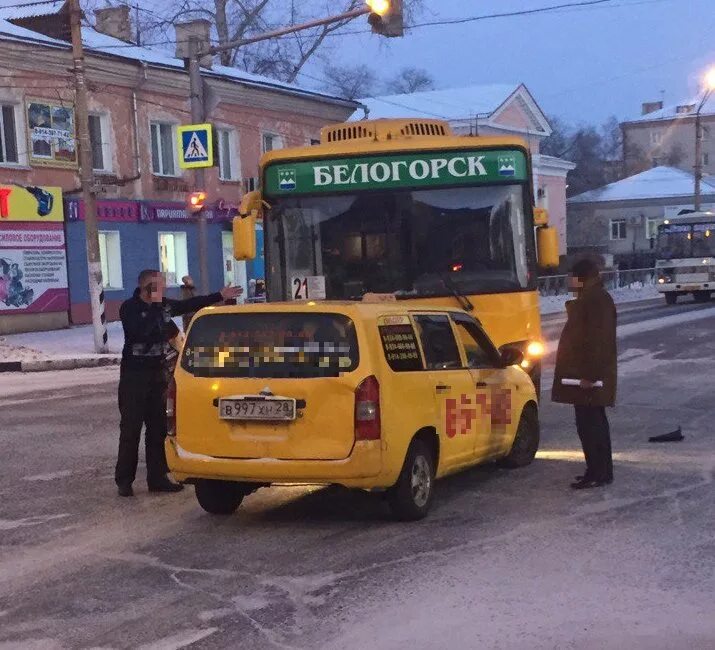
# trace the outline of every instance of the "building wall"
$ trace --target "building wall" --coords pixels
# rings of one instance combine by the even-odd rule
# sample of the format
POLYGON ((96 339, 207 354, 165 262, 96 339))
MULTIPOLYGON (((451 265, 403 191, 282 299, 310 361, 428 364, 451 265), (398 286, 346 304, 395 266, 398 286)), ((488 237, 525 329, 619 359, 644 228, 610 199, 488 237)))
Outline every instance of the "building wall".
POLYGON ((539 174, 537 181, 539 188, 543 193, 543 198, 537 200, 537 206, 547 208, 549 219, 549 224, 557 229, 559 237, 559 250, 562 255, 566 253, 567 246, 566 199, 566 191, 567 181, 565 176, 552 176, 544 174, 539 174))
MULTIPOLYGON (((677 167, 692 173, 695 163, 695 117, 688 117, 671 120, 662 120, 650 122, 626 123, 622 124, 624 139, 624 152, 627 176, 654 166, 663 165, 677 167)), ((715 174, 715 115, 707 115, 700 118, 703 125, 703 152, 707 157, 707 161, 703 165, 703 174, 715 174)))
MULTIPOLYGON (((664 200, 638 201, 630 201, 596 204, 574 204, 568 206, 567 226, 569 250, 573 252, 583 249, 591 249, 620 256, 650 254, 654 249, 648 234, 648 221, 659 225, 665 219, 678 213, 679 209, 688 208, 692 209, 692 197, 683 197, 664 200), (611 220, 625 220, 625 239, 611 239, 611 220)), ((708 207, 715 202, 715 196, 703 196, 704 207, 708 207)))

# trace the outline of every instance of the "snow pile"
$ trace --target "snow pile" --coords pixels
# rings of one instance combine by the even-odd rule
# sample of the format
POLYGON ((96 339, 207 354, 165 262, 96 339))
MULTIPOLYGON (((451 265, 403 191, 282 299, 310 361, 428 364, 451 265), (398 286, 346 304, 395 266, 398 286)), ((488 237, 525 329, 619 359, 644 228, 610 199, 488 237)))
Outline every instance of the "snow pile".
MULTIPOLYGON (((634 282, 630 286, 611 290, 609 292, 616 303, 624 303, 641 301, 658 298, 660 294, 658 292, 655 285, 638 282, 634 282)), ((565 311, 565 302, 573 298, 571 294, 563 294, 555 296, 540 296, 540 310, 542 314, 551 314, 565 311)))

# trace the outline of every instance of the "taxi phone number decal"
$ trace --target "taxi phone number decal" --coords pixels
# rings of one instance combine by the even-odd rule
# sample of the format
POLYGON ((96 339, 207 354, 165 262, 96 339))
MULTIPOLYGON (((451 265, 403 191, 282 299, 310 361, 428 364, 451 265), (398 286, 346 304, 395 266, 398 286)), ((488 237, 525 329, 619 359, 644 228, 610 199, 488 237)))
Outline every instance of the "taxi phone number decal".
POLYGON ((483 418, 490 418, 492 426, 504 427, 511 424, 512 420, 511 415, 511 389, 496 388, 489 391, 480 391, 474 394, 463 394, 458 398, 449 398, 445 400, 446 433, 449 438, 453 438, 458 434, 464 435, 468 434, 476 420, 483 418))

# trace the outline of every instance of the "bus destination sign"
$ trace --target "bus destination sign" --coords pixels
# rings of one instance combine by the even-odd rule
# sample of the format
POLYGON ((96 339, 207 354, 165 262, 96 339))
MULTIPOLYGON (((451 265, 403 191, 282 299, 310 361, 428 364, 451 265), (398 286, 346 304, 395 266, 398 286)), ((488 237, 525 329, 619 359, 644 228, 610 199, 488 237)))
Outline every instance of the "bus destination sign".
POLYGON ((476 183, 519 182, 527 180, 527 167, 525 154, 518 150, 472 150, 409 154, 302 161, 273 164, 266 169, 265 186, 267 195, 305 194, 384 189, 432 187, 447 185, 471 185, 476 183))

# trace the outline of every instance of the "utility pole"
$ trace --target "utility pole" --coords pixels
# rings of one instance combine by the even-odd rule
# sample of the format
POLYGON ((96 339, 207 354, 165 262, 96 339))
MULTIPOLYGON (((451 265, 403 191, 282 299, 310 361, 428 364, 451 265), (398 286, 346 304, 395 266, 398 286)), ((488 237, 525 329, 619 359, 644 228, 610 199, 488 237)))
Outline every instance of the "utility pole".
POLYGON ((81 33, 81 11, 79 0, 69 0, 73 65, 75 88, 75 118, 77 134, 81 184, 84 207, 86 246, 88 267, 88 279, 95 348, 96 353, 108 353, 106 322, 104 310, 104 297, 96 214, 96 201, 89 127, 87 90, 84 66, 84 56, 81 33))
MULTIPOLYGON (((189 49, 189 68, 191 103, 191 111, 192 123, 197 124, 204 122, 205 116, 204 95, 200 67, 200 42, 197 36, 190 36, 188 45, 189 49)), ((207 251, 207 221, 205 208, 198 211, 200 289, 203 294, 207 294, 209 290, 207 251)), ((196 168, 194 172, 194 191, 205 191, 205 172, 203 168, 196 168)))

